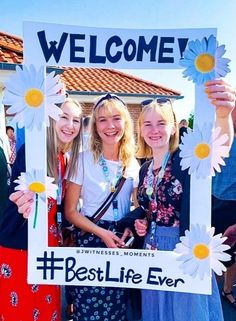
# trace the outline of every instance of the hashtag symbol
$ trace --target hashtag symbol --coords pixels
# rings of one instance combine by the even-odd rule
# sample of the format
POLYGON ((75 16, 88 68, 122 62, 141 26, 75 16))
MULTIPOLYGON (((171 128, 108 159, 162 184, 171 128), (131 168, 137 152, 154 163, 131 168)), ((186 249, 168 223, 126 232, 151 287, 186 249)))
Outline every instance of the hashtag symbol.
POLYGON ((63 258, 55 258, 54 256, 54 252, 51 252, 51 256, 48 256, 48 254, 45 250, 44 252, 44 256, 42 257, 37 257, 37 262, 42 263, 42 265, 38 266, 37 265, 37 270, 43 270, 43 279, 47 280, 47 272, 50 272, 50 279, 53 280, 54 278, 54 274, 55 270, 63 270, 63 266, 57 266, 56 263, 61 262, 65 261, 64 260, 63 258))

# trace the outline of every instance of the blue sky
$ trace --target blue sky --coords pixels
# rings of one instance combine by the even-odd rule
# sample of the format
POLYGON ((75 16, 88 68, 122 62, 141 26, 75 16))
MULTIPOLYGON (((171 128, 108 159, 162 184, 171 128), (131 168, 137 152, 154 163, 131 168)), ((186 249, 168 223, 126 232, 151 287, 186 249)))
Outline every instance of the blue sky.
MULTIPOLYGON (((209 28, 213 27, 218 29, 218 40, 220 44, 225 44, 227 51, 225 57, 232 59, 230 64, 231 72, 225 79, 235 85, 236 83, 236 32, 235 23, 236 1, 232 0, 223 1, 219 0, 210 0, 212 1, 200 0, 193 1, 187 0, 74 0, 1 0, 1 9, 0 30, 20 36, 22 36, 22 21, 28 21, 47 22, 95 27, 149 29, 170 29, 193 28, 209 28)), ((185 97, 185 99, 175 104, 175 109, 178 119, 188 116, 189 112, 194 109, 194 85, 182 77, 180 70, 159 70, 128 70, 127 72, 137 75, 142 78, 155 82, 180 91, 185 97)))

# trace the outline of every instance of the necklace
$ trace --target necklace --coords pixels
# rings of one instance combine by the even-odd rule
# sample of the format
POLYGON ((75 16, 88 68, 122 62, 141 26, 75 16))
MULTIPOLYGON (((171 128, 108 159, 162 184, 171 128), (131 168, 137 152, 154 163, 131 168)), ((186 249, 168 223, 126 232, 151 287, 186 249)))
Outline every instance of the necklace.
POLYGON ((160 169, 157 175, 154 175, 153 170, 154 161, 152 160, 151 164, 149 166, 147 174, 145 178, 145 181, 146 193, 151 201, 155 196, 153 192, 158 186, 162 180, 164 176, 166 167, 167 164, 170 156, 169 152, 167 152, 164 158, 160 169))
POLYGON ((146 245, 147 250, 148 249, 153 249, 151 250, 157 249, 157 246, 155 238, 156 232, 156 225, 157 227, 156 218, 158 206, 156 198, 156 195, 158 187, 162 180, 164 176, 166 167, 169 159, 170 158, 170 154, 171 153, 167 152, 164 157, 161 167, 157 175, 154 174, 153 165, 154 167, 154 160, 152 160, 151 164, 150 164, 148 169, 147 174, 144 180, 144 186, 146 189, 146 193, 149 199, 149 204, 147 214, 147 219, 151 222, 150 227, 150 234, 149 241, 146 245))
POLYGON ((109 182, 110 188, 110 192, 114 192, 115 191, 115 187, 117 182, 121 176, 122 174, 122 166, 120 162, 118 162, 116 174, 115 178, 112 181, 110 174, 108 166, 106 161, 103 155, 100 155, 99 160, 99 164, 102 168, 103 174, 105 179, 108 184, 109 182))
POLYGON ((151 162, 148 169, 147 174, 144 180, 144 186, 146 189, 146 193, 149 199, 148 218, 151 221, 153 221, 157 211, 157 204, 156 195, 158 187, 162 180, 164 176, 166 167, 170 156, 169 152, 167 153, 166 153, 162 163, 162 165, 157 175, 154 175, 153 167, 154 163, 154 161, 151 162))

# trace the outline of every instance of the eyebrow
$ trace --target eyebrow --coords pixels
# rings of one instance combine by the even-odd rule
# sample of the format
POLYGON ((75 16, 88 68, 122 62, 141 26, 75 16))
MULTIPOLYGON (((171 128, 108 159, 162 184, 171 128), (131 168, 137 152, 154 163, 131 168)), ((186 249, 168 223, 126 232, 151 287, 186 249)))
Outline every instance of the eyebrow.
MULTIPOLYGON (((60 115, 64 115, 68 116, 70 115, 66 112, 64 112, 60 115)), ((80 116, 73 116, 73 118, 77 118, 80 119, 80 116)))
POLYGON ((98 116, 97 120, 98 119, 105 118, 112 118, 117 117, 121 117, 121 115, 120 114, 116 114, 114 115, 110 115, 98 116))
MULTIPOLYGON (((142 123, 144 124, 151 123, 151 120, 147 120, 142 123)), ((163 119, 164 120, 158 120, 157 123, 162 123, 162 122, 166 123, 167 122, 163 119)))

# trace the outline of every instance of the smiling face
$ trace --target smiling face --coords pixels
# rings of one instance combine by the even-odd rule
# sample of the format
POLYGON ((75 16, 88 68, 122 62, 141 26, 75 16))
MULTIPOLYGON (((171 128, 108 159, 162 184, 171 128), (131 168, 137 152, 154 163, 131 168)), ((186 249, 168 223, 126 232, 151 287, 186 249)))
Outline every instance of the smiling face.
POLYGON ((169 148, 169 143, 171 135, 173 135, 175 131, 175 129, 172 124, 167 122, 158 111, 153 109, 150 109, 144 114, 143 121, 141 128, 141 134, 145 141, 152 149, 152 150, 159 149, 168 150, 169 148))
POLYGON ((67 144, 72 142, 75 137, 79 134, 81 123, 81 108, 74 103, 72 102, 65 102, 62 107, 62 113, 60 116, 59 122, 58 120, 55 125, 55 129, 57 134, 58 143, 62 145, 67 144))
POLYGON ((121 115, 121 114, 117 108, 111 105, 109 108, 103 106, 99 107, 96 118, 96 129, 98 134, 101 139, 103 147, 106 146, 117 145, 120 141, 124 134, 124 121, 121 115))

